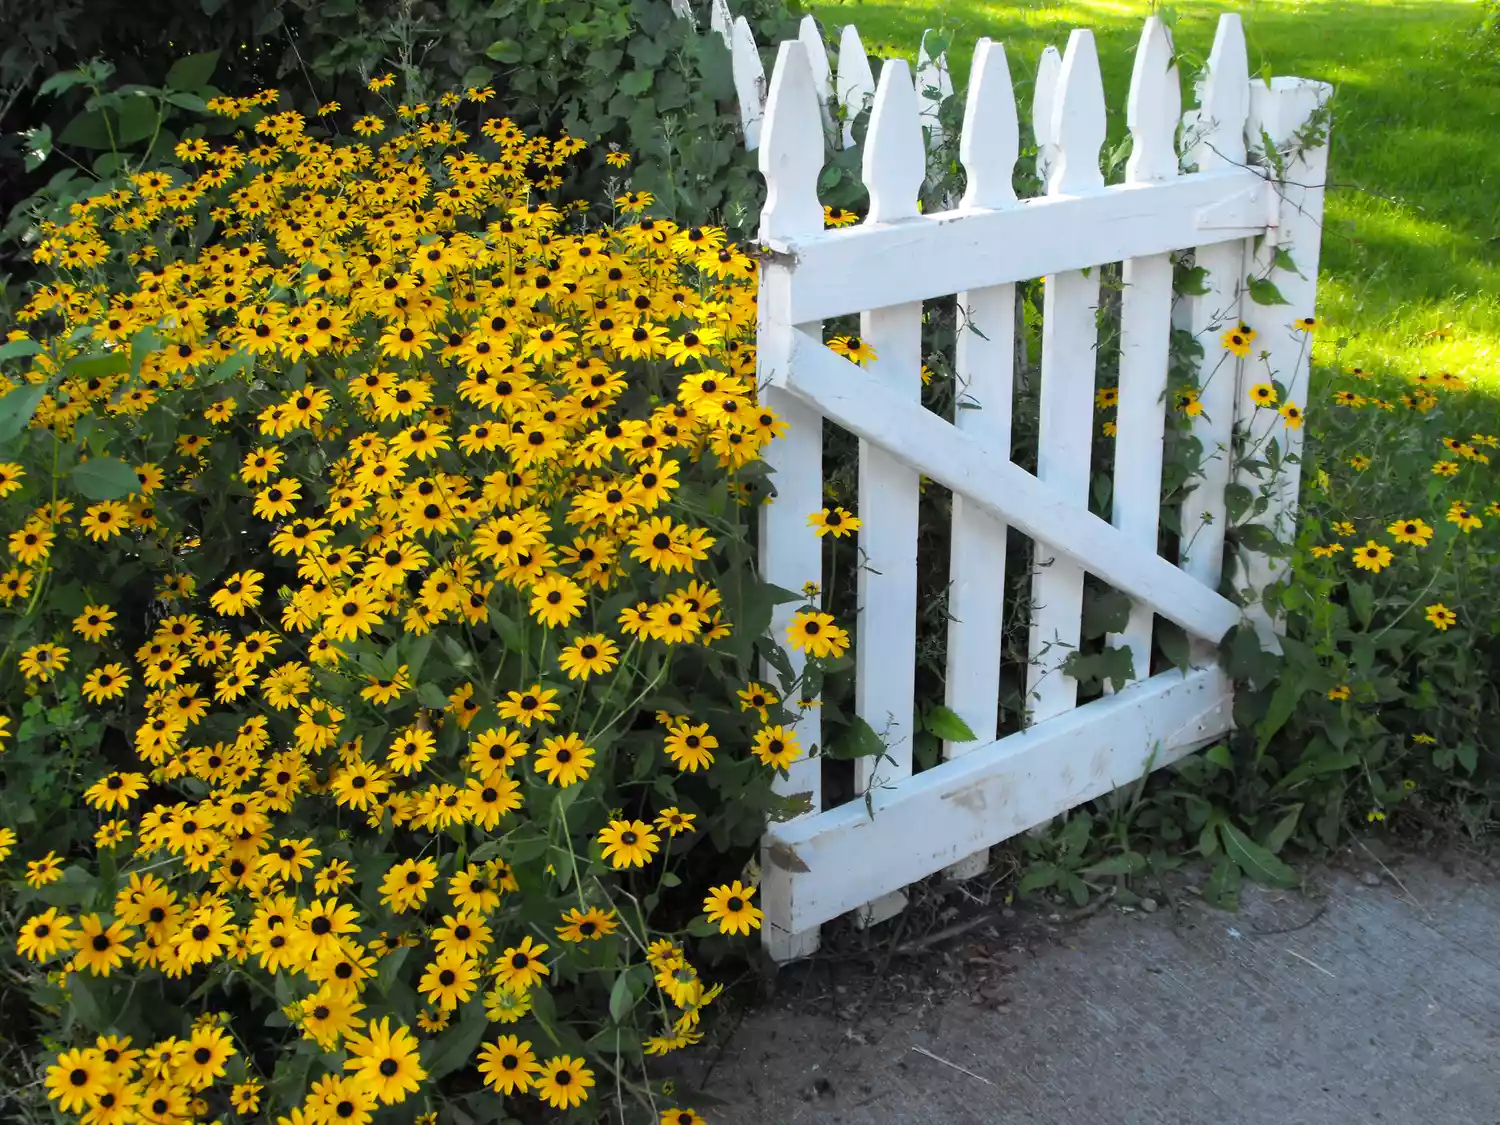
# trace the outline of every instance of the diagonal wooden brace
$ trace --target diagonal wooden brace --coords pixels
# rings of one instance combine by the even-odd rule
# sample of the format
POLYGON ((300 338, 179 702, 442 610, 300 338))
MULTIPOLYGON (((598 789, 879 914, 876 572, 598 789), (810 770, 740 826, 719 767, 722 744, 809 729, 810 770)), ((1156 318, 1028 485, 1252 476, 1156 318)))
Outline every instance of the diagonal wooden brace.
POLYGON ((1112 586, 1146 604, 1196 637, 1216 643, 1243 618, 1241 609, 1155 553, 1147 551, 1102 518, 1057 498, 1045 484, 1010 461, 1008 450, 993 450, 937 415, 902 398, 863 372, 858 366, 828 350, 819 339, 800 328, 793 328, 794 341, 785 370, 767 370, 768 381, 807 401, 823 415, 893 454, 930 478, 967 497, 1032 538, 1057 549, 1112 586))

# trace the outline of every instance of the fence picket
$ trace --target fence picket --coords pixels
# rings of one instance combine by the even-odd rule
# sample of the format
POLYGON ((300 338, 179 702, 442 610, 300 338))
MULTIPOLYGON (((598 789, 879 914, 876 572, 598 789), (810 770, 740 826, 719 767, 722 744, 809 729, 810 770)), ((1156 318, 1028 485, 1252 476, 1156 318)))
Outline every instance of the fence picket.
MULTIPOLYGON (((960 493, 953 494, 945 706, 963 718, 978 739, 971 742, 945 741, 944 757, 950 760, 998 738, 1000 681, 1007 536, 1006 524, 960 493)), ((1003 284, 961 293, 956 298, 959 321, 956 349, 957 396, 954 424, 1008 455, 1010 449, 1014 358, 1014 284, 1003 284)), ((959 155, 968 176, 963 208, 1003 208, 1017 205, 1012 179, 1019 148, 1019 127, 1013 87, 1003 46, 984 37, 975 48, 959 155)), ((987 848, 947 868, 954 878, 975 877, 988 867, 987 848)))
MULTIPOLYGON (((1065 503, 1083 507, 1087 504, 1090 475, 1099 281, 1098 270, 1058 272, 1045 278, 1037 475, 1065 503)), ((1084 567, 1038 541, 1033 575, 1028 687, 1032 723, 1040 723, 1076 706, 1077 684, 1061 667, 1080 642, 1084 567)), ((1098 159, 1106 133, 1103 88, 1091 32, 1076 29, 1070 36, 1059 79, 1052 132, 1057 144, 1057 159, 1048 179, 1049 196, 1084 194, 1104 187, 1098 159)))
MULTIPOLYGON (((785 320, 785 276, 774 264, 763 270, 759 305, 762 319, 758 342, 760 399, 787 427, 785 435, 769 442, 761 456, 771 471, 777 498, 760 510, 760 574, 765 581, 795 592, 809 582, 822 584, 822 547, 806 517, 822 507, 822 417, 816 409, 769 383, 769 372, 790 362, 794 331, 785 320)), ((823 161, 823 135, 817 111, 813 75, 803 43, 793 41, 780 44, 767 105, 764 142, 757 157, 767 184, 767 202, 761 214, 761 238, 820 231, 823 214, 817 196, 817 177, 823 161)), ((812 814, 822 809, 822 758, 810 756, 822 743, 820 710, 813 706, 801 713, 794 727, 808 755, 791 765, 786 778, 777 778, 776 790, 784 794, 807 793, 812 814)), ((783 961, 810 955, 819 945, 817 928, 795 933, 769 923, 763 930, 763 943, 773 958, 783 961)), ((797 606, 785 603, 773 609, 771 635, 782 638, 797 606)), ((772 919, 789 917, 789 905, 768 892, 764 906, 772 919)), ((799 653, 787 651, 794 673, 800 676, 805 661, 799 653)), ((768 664, 761 669, 768 682, 776 683, 774 669, 768 664)))
POLYGON ((799 25, 798 38, 806 48, 821 117, 825 130, 832 131, 833 119, 829 103, 832 93, 832 83, 831 70, 822 34, 814 17, 810 14, 803 17, 799 25))
POLYGON ((1037 147, 1036 173, 1045 191, 1056 156, 1056 143, 1054 131, 1054 108, 1063 59, 1056 48, 1050 45, 1044 48, 1039 60, 1031 107, 1031 116, 1034 141, 1037 147))
MULTIPOLYGON (((1205 270, 1206 292, 1187 301, 1188 327, 1204 350, 1199 392, 1202 411, 1193 419, 1192 432, 1202 447, 1201 479, 1183 503, 1181 523, 1182 568, 1207 586, 1218 588, 1222 568, 1226 518, 1225 489, 1230 480, 1231 440, 1239 387, 1241 361, 1222 346, 1222 333, 1240 323, 1244 267, 1244 245, 1231 242, 1196 249, 1195 264, 1205 270)), ((1202 173, 1236 168, 1245 162, 1245 128, 1248 115, 1248 67, 1242 28, 1238 15, 1221 15, 1201 90, 1193 157, 1202 173)), ((1195 660, 1212 660, 1213 646, 1201 641, 1194 644, 1195 660)))
MULTIPOLYGON (((1112 522, 1149 552, 1157 549, 1174 272, 1170 253, 1124 261, 1112 522)), ((1127 122, 1132 138, 1132 150, 1126 166, 1126 183, 1139 184, 1164 181, 1179 174, 1174 139, 1181 111, 1181 91, 1169 32, 1158 16, 1148 18, 1136 55, 1127 108, 1127 122)), ((1150 676, 1154 610, 1149 604, 1133 600, 1125 631, 1108 636, 1108 644, 1129 649, 1136 679, 1150 676)))
POLYGON ((918 51, 915 84, 921 108, 923 124, 927 131, 928 149, 935 149, 941 144, 945 134, 940 118, 940 108, 954 92, 945 52, 939 52, 935 58, 929 55, 927 48, 927 36, 933 33, 929 30, 923 32, 918 51))
POLYGON ((855 146, 853 123, 856 117, 872 103, 875 92, 875 83, 870 62, 860 40, 856 27, 852 23, 844 25, 841 31, 836 80, 836 99, 842 108, 843 126, 843 147, 847 149, 855 146))
POLYGON ((726 0, 711 0, 710 11, 710 29, 720 35, 726 47, 732 49, 732 35, 733 17, 729 10, 726 0))
POLYGON ((742 128, 746 149, 751 152, 758 148, 763 120, 766 91, 764 68, 750 26, 744 17, 737 17, 732 24, 730 41, 732 74, 740 110, 742 128))
MULTIPOLYGON (((856 661, 856 713, 887 740, 886 756, 855 760, 855 788, 861 793, 895 783, 911 774, 914 719, 916 621, 916 560, 918 525, 919 475, 891 451, 861 440, 858 473, 861 518, 856 661)), ((917 195, 925 175, 925 156, 917 98, 905 60, 888 60, 882 69, 863 156, 863 180, 871 198, 867 224, 896 222, 918 216, 917 195)), ((866 374, 917 405, 920 395, 922 305, 916 302, 861 314, 861 335, 876 352, 866 374)), ((879 921, 905 907, 905 895, 897 894, 872 903, 862 916, 867 924, 879 921)))
MULTIPOLYGON (((1333 92, 1326 84, 1291 78, 1275 78, 1269 86, 1259 81, 1251 83, 1249 135, 1288 149, 1277 224, 1259 244, 1247 242, 1247 274, 1271 280, 1288 304, 1261 308, 1260 315, 1267 319, 1259 346, 1270 356, 1260 371, 1274 371, 1286 390, 1286 400, 1306 410, 1313 334, 1294 325, 1316 314, 1316 291, 1322 223, 1323 192, 1328 156, 1327 144, 1297 143, 1298 132, 1333 92), (1292 268, 1277 263, 1281 249, 1292 259, 1292 268)), ((1304 429, 1288 426, 1280 416, 1267 410, 1254 411, 1246 387, 1241 388, 1237 402, 1248 447, 1264 457, 1268 441, 1277 440, 1283 460, 1267 511, 1255 520, 1285 542, 1291 541, 1295 531, 1304 429)), ((1236 576, 1239 588, 1246 591, 1247 612, 1264 642, 1276 645, 1276 622, 1257 594, 1282 577, 1288 562, 1266 554, 1245 555, 1246 573, 1236 576)), ((1241 472, 1238 482, 1258 496, 1263 481, 1249 472, 1241 472)))

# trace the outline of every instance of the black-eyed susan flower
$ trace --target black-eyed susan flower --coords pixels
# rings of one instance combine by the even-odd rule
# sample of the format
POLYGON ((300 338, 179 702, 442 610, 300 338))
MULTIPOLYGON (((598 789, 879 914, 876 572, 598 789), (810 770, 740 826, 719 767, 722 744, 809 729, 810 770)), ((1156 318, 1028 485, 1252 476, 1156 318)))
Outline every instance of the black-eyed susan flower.
POLYGON ((852 513, 841 507, 831 505, 811 514, 808 518, 809 525, 813 527, 818 537, 832 536, 836 538, 842 538, 854 534, 862 525, 861 520, 852 513))
POLYGON ((859 336, 847 335, 834 336, 826 343, 829 350, 862 366, 878 358, 873 347, 859 336))
POLYGON ((704 900, 704 910, 709 922, 718 925, 722 933, 729 934, 741 933, 748 934, 759 927, 764 913, 750 902, 756 891, 754 886, 746 887, 738 879, 730 884, 712 888, 704 900))
POLYGON ((558 1109, 570 1109, 583 1104, 589 1097, 588 1090, 594 1086, 593 1072, 584 1065, 584 1059, 564 1055, 554 1057, 541 1066, 535 1080, 535 1092, 541 1100, 558 1109))
POLYGON ((499 1093, 507 1095, 527 1092, 534 1086, 536 1074, 541 1070, 530 1042, 511 1035, 502 1035, 495 1042, 483 1044, 476 1058, 478 1072, 487 1085, 499 1093))
POLYGON ((1295 403, 1287 402, 1281 406, 1278 412, 1282 418, 1285 425, 1288 430, 1300 429, 1304 422, 1304 413, 1295 403))
POLYGON ((1367 540, 1365 545, 1352 549, 1351 555, 1357 568, 1377 573, 1389 566, 1394 556, 1389 548, 1373 540, 1367 540))
POLYGON ((1278 395, 1274 385, 1267 383, 1259 383, 1249 388, 1248 395, 1253 404, 1260 406, 1274 406, 1278 400, 1278 395))
POLYGON ((55 906, 41 913, 32 916, 21 926, 17 941, 17 951, 23 956, 38 962, 47 961, 59 953, 70 951, 75 947, 79 935, 70 916, 60 913, 55 906))
POLYGON ((122 964, 128 951, 128 941, 134 930, 121 921, 106 922, 99 914, 88 914, 79 919, 79 930, 72 967, 76 971, 85 971, 96 976, 108 976, 122 964))
POLYGON ((780 725, 764 727, 752 739, 752 753, 763 764, 779 770, 786 768, 802 756, 803 751, 796 732, 780 725))
POLYGON ((622 821, 612 820, 598 835, 598 842, 601 846, 601 856, 615 868, 644 867, 658 850, 660 838, 647 823, 638 820, 622 821))
POLYGON ((1253 336, 1242 324, 1225 331, 1221 336, 1221 343, 1225 350, 1236 356, 1242 358, 1249 355, 1253 341, 1253 336))
POLYGON ((588 778, 594 764, 594 749, 584 743, 583 739, 575 733, 547 737, 543 742, 542 748, 535 756, 535 768, 539 774, 544 774, 547 782, 565 788, 588 778))
POLYGON ((572 908, 562 914, 562 925, 555 928, 560 940, 572 943, 598 940, 614 932, 619 924, 612 910, 606 911, 594 906, 584 910, 572 908))
POLYGON ((786 631, 786 639, 793 648, 816 658, 838 658, 847 650, 849 642, 847 632, 835 624, 832 614, 813 611, 803 611, 795 614, 786 631))
POLYGON ((1394 521, 1387 529, 1397 543, 1414 545, 1420 547, 1426 547, 1434 535, 1434 529, 1419 518, 1394 521))
POLYGON ((1458 618, 1456 612, 1442 603, 1435 603, 1427 606, 1424 613, 1425 618, 1439 631, 1445 631, 1457 623, 1458 618))
POLYGON ((550 975, 551 970, 541 958, 550 948, 547 944, 535 942, 531 935, 526 935, 519 944, 505 949, 496 961, 493 971, 496 980, 514 991, 523 991, 541 983, 543 977, 550 975))

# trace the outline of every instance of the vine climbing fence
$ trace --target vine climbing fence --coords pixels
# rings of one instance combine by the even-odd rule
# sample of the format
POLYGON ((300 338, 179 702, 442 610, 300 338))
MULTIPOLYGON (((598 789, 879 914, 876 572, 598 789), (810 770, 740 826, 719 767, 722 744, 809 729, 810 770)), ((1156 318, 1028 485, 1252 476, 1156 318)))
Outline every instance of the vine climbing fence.
MULTIPOLYGON (((768 195, 761 217, 760 385, 789 428, 768 450, 777 496, 764 510, 761 549, 764 578, 789 591, 824 582, 824 551, 806 517, 824 506, 824 426, 858 436, 859 517, 854 711, 882 740, 884 752, 855 758, 852 791, 828 786, 828 757, 816 754, 791 766, 783 791, 805 796, 806 814, 768 826, 760 857, 768 949, 780 961, 813 951, 821 924, 849 911, 876 921, 904 908, 906 885, 947 868, 958 876, 983 870, 986 848, 1199 748, 1231 727, 1233 686, 1215 658, 1225 632, 1248 621, 1272 644, 1276 627, 1258 596, 1280 573, 1274 549, 1225 574, 1225 527, 1267 544, 1289 540, 1295 519, 1301 415, 1254 405, 1251 386, 1274 385, 1283 404, 1305 402, 1323 197, 1329 86, 1299 79, 1250 80, 1240 21, 1224 15, 1192 109, 1184 115, 1176 55, 1167 28, 1153 16, 1140 38, 1126 110, 1131 146, 1121 183, 1106 183, 1099 158, 1106 138, 1106 102, 1092 33, 1073 31, 1064 54, 1044 53, 1029 110, 1043 195, 1016 197, 1021 121, 1004 46, 980 39, 974 53, 958 146, 965 191, 943 211, 918 206, 950 81, 943 57, 884 61, 877 84, 854 29, 844 29, 834 70, 810 18, 798 39, 780 44, 768 87, 745 21, 730 22, 718 6, 713 24, 732 41, 747 144, 756 148, 768 195), (918 509, 924 478, 952 491, 944 706, 977 737, 945 742, 940 764, 914 770, 918 509), (1202 453, 1173 536, 1161 535, 1164 432, 1169 402, 1169 342, 1175 326, 1203 343, 1190 435, 1202 453), (1118 396, 1110 511, 1090 511, 1101 267, 1120 264, 1118 396), (1135 679, 1083 704, 1067 658, 1079 648, 1086 574, 1130 599, 1128 618, 1107 643, 1130 653, 1135 679), (1000 707, 1008 542, 1018 533, 1031 540, 1024 728, 1001 735, 1000 707), (1035 472, 1012 460, 1017 285, 1043 278, 1035 472), (861 158, 869 214, 852 228, 828 230, 818 187, 828 151, 854 145, 853 121, 869 107, 861 158), (923 314, 945 305, 956 315, 955 406, 943 415, 921 401, 923 314), (1265 291, 1279 302, 1248 355, 1225 354, 1218 341, 1265 291), (873 360, 863 367, 825 347, 823 323, 856 316, 873 360), (1152 641, 1165 620, 1191 638, 1187 658, 1165 669, 1152 641), (1174 295, 1174 268, 1193 265, 1194 292, 1174 295)), ((809 706, 798 723, 803 746, 822 746, 822 715, 809 706)))

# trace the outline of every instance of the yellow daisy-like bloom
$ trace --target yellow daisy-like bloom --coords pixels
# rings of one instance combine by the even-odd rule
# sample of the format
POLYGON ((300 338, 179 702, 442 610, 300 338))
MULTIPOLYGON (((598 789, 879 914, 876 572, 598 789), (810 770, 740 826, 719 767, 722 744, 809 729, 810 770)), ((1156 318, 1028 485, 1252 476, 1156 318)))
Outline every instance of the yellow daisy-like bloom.
POLYGON ((1331 701, 1343 701, 1350 698, 1351 692, 1349 685, 1345 684, 1340 684, 1328 690, 1326 694, 1327 698, 1331 701))
POLYGON ((637 820, 625 821, 611 821, 598 835, 602 856, 616 869, 646 866, 659 848, 660 838, 645 822, 637 820))
POLYGON ((1397 543, 1415 545, 1419 547, 1426 547, 1434 535, 1434 529, 1419 518, 1395 521, 1387 529, 1397 543))
POLYGON ((796 731, 778 725, 763 728, 754 737, 752 744, 752 753, 763 764, 778 769, 785 769, 802 756, 803 751, 796 731))
POLYGON ((818 538, 831 535, 835 538, 841 538, 854 534, 862 525, 860 519, 842 507, 827 507, 807 517, 809 525, 815 528, 818 538))
POLYGON ((1317 318, 1313 316, 1308 316, 1296 319, 1292 322, 1292 326, 1295 330, 1308 333, 1315 331, 1318 326, 1317 318))
POLYGON ((1390 548, 1369 539, 1366 544, 1353 550, 1352 554, 1356 567, 1373 573, 1377 573, 1389 566, 1394 556, 1390 548))
POLYGON ((116 612, 107 605, 86 605, 83 610, 73 621, 73 631, 88 642, 97 642, 113 631, 116 612))
POLYGON ((574 733, 544 738, 542 750, 536 754, 534 761, 537 772, 545 774, 547 782, 565 788, 580 781, 586 780, 593 767, 595 750, 584 743, 581 737, 574 733))
POLYGON ((853 362, 863 366, 877 358, 876 352, 868 343, 857 336, 841 336, 830 339, 827 343, 829 350, 853 362))
POLYGON ((551 948, 545 944, 535 942, 528 934, 519 945, 505 949, 497 961, 493 971, 495 978, 513 991, 524 991, 541 982, 542 978, 550 974, 550 969, 540 958, 551 948))
POLYGON ((730 934, 742 933, 748 935, 751 931, 760 927, 764 913, 750 902, 756 891, 754 886, 746 887, 738 879, 730 884, 712 888, 704 900, 704 910, 709 922, 719 925, 721 933, 730 934))
POLYGON ((71 951, 76 945, 78 933, 73 927, 73 920, 53 907, 42 913, 31 917, 21 927, 17 942, 17 951, 23 956, 38 962, 46 961, 61 952, 71 951))
POLYGON ((1203 408, 1199 391, 1191 389, 1185 389, 1174 392, 1173 403, 1176 409, 1187 417, 1197 417, 1203 413, 1203 408))
POLYGON ((1278 400, 1278 395, 1274 386, 1267 383, 1261 383, 1251 387, 1248 392, 1249 398, 1258 406, 1274 406, 1278 400))
POLYGON ((1295 403, 1289 402, 1281 406, 1279 413, 1283 420, 1287 429, 1292 430, 1301 428, 1305 419, 1303 412, 1295 403))
POLYGON ((1249 355, 1253 340, 1253 335, 1242 325, 1225 331, 1221 336, 1221 345, 1232 354, 1242 358, 1249 355))
POLYGON ((859 222, 859 216, 854 212, 842 208, 825 205, 823 209, 825 228, 839 228, 849 226, 859 222))
POLYGON ((23 675, 28 679, 44 683, 50 681, 67 665, 69 658, 68 650, 56 644, 44 643, 31 646, 24 650, 18 663, 23 675))
POLYGON ((536 1073, 541 1070, 530 1042, 511 1035, 505 1035, 482 1047, 477 1056, 477 1069, 484 1082, 499 1093, 507 1095, 527 1092, 533 1087, 536 1073))
POLYGON ((562 925, 555 928, 560 940, 575 943, 598 940, 615 931, 619 924, 612 911, 604 911, 594 906, 586 910, 571 908, 562 915, 562 925))
POLYGON ((127 942, 134 930, 121 921, 105 923, 99 915, 91 914, 79 919, 80 932, 75 945, 76 952, 72 964, 73 971, 86 971, 95 976, 107 976, 122 964, 127 952, 127 942))
POLYGON ((535 1090, 539 1098, 556 1109, 571 1109, 584 1103, 589 1097, 588 1091, 594 1084, 593 1072, 586 1067, 583 1059, 564 1055, 552 1058, 542 1066, 535 1080, 535 1090))
POLYGON ((1466 534, 1471 533, 1482 526, 1482 520, 1472 512, 1463 501, 1453 501, 1445 517, 1447 521, 1457 526, 1466 534))
POLYGON ((787 642, 795 649, 817 658, 838 658, 847 650, 849 641, 847 632, 834 624, 833 616, 826 613, 810 611, 796 613, 786 631, 787 642))
POLYGON ((1348 462, 1350 467, 1358 471, 1362 471, 1370 467, 1371 461, 1369 457, 1362 455, 1355 455, 1350 457, 1348 462))
POLYGON ((1432 467, 1432 474, 1441 477, 1452 477, 1457 475, 1460 467, 1457 461, 1443 460, 1435 463, 1432 467))
POLYGON ((1439 631, 1445 631, 1457 623, 1458 618, 1456 612, 1442 603, 1435 603, 1427 606, 1425 612, 1426 619, 1439 631))
POLYGON ((707 1125, 706 1120, 694 1110, 686 1107, 680 1108, 671 1108, 662 1112, 660 1119, 660 1125, 707 1125))
POLYGON ((559 653, 558 664, 567 673, 569 680, 586 680, 593 676, 607 672, 614 668, 618 662, 619 649, 616 643, 600 632, 578 638, 559 653))

